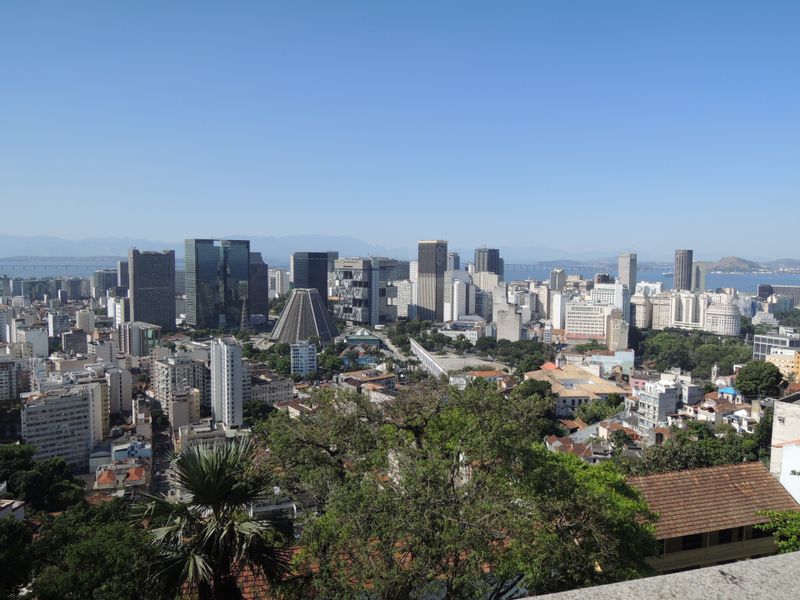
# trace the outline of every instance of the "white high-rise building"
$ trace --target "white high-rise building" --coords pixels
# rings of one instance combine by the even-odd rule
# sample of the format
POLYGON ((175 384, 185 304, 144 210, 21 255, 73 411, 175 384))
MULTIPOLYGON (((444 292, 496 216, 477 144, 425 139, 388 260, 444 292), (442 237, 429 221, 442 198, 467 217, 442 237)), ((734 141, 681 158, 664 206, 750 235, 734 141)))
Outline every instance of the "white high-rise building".
POLYGON ((554 329, 565 329, 566 311, 566 306, 568 298, 562 292, 554 291, 550 294, 549 303, 549 315, 551 324, 554 329))
POLYGON ((313 374, 317 371, 317 350, 316 345, 311 343, 306 340, 302 340, 290 345, 291 373, 303 376, 304 377, 313 374))
POLYGON ((568 339, 593 339, 602 340, 606 338, 607 332, 608 318, 614 308, 607 304, 597 304, 577 299, 573 299, 566 303, 565 334, 568 339))
POLYGON ((268 293, 270 300, 286 294, 290 293, 290 275, 287 270, 278 268, 270 268, 268 271, 268 293))
POLYGON ((241 427, 243 416, 243 363, 241 347, 231 338, 217 338, 211 342, 210 360, 211 368, 211 396, 213 416, 216 422, 221 422, 227 427, 241 427))
POLYGON ((21 414, 22 436, 26 442, 36 448, 35 459, 40 460, 60 456, 71 466, 83 471, 88 470, 90 454, 95 444, 102 441, 102 399, 98 391, 100 386, 71 386, 45 392, 28 397, 23 403, 21 414))
POLYGON ((596 284, 591 291, 591 299, 593 303, 610 305, 620 310, 626 322, 630 322, 630 293, 628 287, 621 283, 596 284))
POLYGON ((663 282, 655 282, 639 281, 635 287, 635 295, 643 295, 648 297, 652 297, 663 292, 663 282))
POLYGON ((13 326, 13 310, 8 307, 0 305, 0 342, 8 343, 12 341, 10 338, 11 334, 10 330, 13 326))
POLYGON ((650 298, 642 294, 635 294, 631 299, 632 314, 631 317, 633 322, 631 324, 640 329, 648 329, 652 326, 653 314, 653 305, 650 298))

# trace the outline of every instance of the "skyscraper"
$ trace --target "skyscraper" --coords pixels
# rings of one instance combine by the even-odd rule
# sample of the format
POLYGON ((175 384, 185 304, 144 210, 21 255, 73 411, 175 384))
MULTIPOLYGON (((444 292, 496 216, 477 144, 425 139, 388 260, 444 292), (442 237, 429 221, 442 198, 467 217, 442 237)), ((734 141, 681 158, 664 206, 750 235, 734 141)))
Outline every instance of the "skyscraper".
POLYGON ((133 248, 129 252, 129 283, 130 321, 140 321, 160 326, 163 331, 174 331, 176 326, 175 277, 175 254, 173 250, 141 252, 133 248))
POLYGON ((214 420, 222 423, 227 427, 238 427, 242 425, 244 367, 241 347, 231 338, 219 338, 212 341, 210 355, 210 365, 211 401, 214 420))
POLYGON ((317 289, 325 306, 328 304, 328 267, 330 258, 333 253, 325 252, 295 252, 293 255, 293 287, 296 289, 317 289))
POLYGON ((129 286, 129 261, 117 261, 117 287, 127 290, 129 286))
POLYGON ((561 268, 556 268, 551 271, 550 276, 550 291, 562 291, 566 283, 566 272, 561 268))
POLYGON ((230 328, 239 327, 243 313, 249 319, 250 273, 250 261, 249 240, 239 240, 187 239, 185 243, 186 269, 186 321, 193 326, 209 328, 230 328))
POLYGON ((460 270, 460 255, 456 252, 449 252, 447 262, 447 271, 456 271, 460 270))
POLYGON ((503 263, 499 253, 499 249, 482 247, 475 250, 475 272, 489 272, 494 273, 502 277, 503 273, 503 263))
POLYGON ((706 263, 697 262, 693 264, 692 273, 692 291, 697 292, 702 292, 706 291, 706 274, 707 270, 706 263))
POLYGON ((268 304, 269 294, 269 269, 267 264, 262 259, 261 253, 251 252, 250 255, 250 313, 268 316, 269 312, 268 304))
POLYGON ((114 289, 117 285, 117 271, 114 269, 101 269, 94 272, 92 280, 92 297, 96 299, 103 297, 105 297, 109 289, 114 289))
POLYGON ((417 313, 418 319, 425 320, 443 321, 444 317, 444 276, 447 265, 447 256, 448 248, 447 241, 438 240, 434 241, 419 241, 418 246, 418 284, 417 313))
POLYGON ((635 292, 637 279, 637 254, 633 253, 626 253, 620 255, 618 259, 618 276, 617 281, 628 287, 627 288, 632 296, 635 292))
POLYGON ((674 290, 683 290, 690 291, 692 287, 693 259, 693 251, 686 249, 677 249, 675 253, 674 282, 674 290))

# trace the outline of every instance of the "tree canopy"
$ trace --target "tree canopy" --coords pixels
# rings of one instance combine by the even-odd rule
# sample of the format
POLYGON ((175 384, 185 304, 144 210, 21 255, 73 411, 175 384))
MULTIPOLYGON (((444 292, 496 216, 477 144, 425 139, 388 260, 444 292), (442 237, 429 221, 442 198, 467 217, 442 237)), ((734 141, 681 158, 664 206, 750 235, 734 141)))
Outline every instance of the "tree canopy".
POLYGON ((159 590, 148 585, 147 575, 152 564, 153 553, 142 525, 130 525, 128 504, 120 499, 99 506, 77 505, 57 516, 46 519, 33 546, 33 596, 41 600, 121 600, 150 599, 160 597, 159 590))
POLYGON ((605 399, 595 400, 581 404, 574 411, 575 417, 580 419, 590 425, 609 418, 622 411, 624 407, 624 403, 618 394, 611 394, 605 399))
POLYGON ((745 396, 753 396, 776 395, 780 393, 780 387, 783 380, 783 376, 776 365, 762 361, 752 361, 741 368, 736 377, 735 385, 737 390, 745 396))
POLYGON ((642 356, 645 363, 651 363, 656 370, 665 371, 671 368, 678 367, 700 377, 709 377, 714 364, 718 364, 721 376, 733 373, 733 365, 746 363, 752 359, 752 348, 737 338, 725 338, 706 332, 694 332, 669 330, 645 332, 638 343, 637 354, 642 356))
POLYGON ((647 571, 643 558, 654 548, 647 506, 612 466, 592 467, 571 456, 549 452, 541 442, 543 436, 558 431, 552 394, 537 382, 523 384, 505 398, 486 382, 475 382, 462 391, 435 382, 401 394, 396 401, 377 406, 357 394, 321 395, 315 400, 316 411, 293 419, 282 413, 271 415, 258 432, 270 450, 270 465, 281 486, 307 501, 307 517, 301 524, 302 564, 315 566, 308 570, 308 585, 325 597, 356 597, 367 592, 377 598, 420 598, 432 592, 447 598, 501 597, 511 592, 539 593, 633 577, 647 571))
POLYGON ((643 475, 758 460, 764 452, 769 453, 768 442, 754 435, 738 434, 731 429, 718 436, 703 422, 693 422, 685 429, 673 428, 669 439, 659 446, 650 446, 646 448, 641 459, 632 461, 628 460, 622 462, 626 469, 634 474, 643 475), (768 443, 766 448, 761 447, 759 443, 768 443))
POLYGON ((8 481, 8 491, 12 496, 26 501, 32 509, 47 511, 59 511, 83 501, 83 486, 73 475, 67 463, 60 456, 40 461, 34 460, 35 447, 28 445, 1 445, 0 450, 0 481, 8 481))

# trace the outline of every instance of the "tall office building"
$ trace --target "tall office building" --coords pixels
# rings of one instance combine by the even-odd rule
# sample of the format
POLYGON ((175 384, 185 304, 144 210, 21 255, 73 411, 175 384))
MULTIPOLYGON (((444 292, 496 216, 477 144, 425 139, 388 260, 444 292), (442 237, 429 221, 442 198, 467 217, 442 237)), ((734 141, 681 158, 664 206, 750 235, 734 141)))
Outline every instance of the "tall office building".
POLYGON ((567 277, 565 270, 561 268, 556 268, 551 271, 550 276, 550 291, 562 291, 566 285, 567 277))
POLYGON ((249 276, 250 298, 250 313, 253 314, 268 316, 269 312, 268 304, 269 294, 269 270, 268 266, 262 259, 261 253, 255 252, 250 252, 249 276))
POLYGON ((149 323, 160 326, 163 331, 174 331, 176 327, 175 276, 175 254, 174 250, 156 251, 141 251, 131 248, 128 261, 129 278, 130 320, 149 323))
POLYGON ((685 249, 677 249, 675 253, 674 282, 674 290, 682 290, 691 291, 692 287, 693 259, 693 251, 685 249))
POLYGON ((227 427, 241 427, 244 398, 243 395, 244 367, 241 348, 232 338, 219 338, 212 341, 210 356, 211 380, 211 396, 213 416, 216 422, 221 422, 227 427))
POLYGON ((503 273, 503 262, 499 254, 499 249, 482 247, 475 250, 475 272, 489 272, 494 273, 502 277, 503 273))
POLYGON ((295 252, 292 257, 293 275, 293 287, 296 289, 317 289, 325 307, 328 303, 328 267, 332 252, 295 252))
POLYGON ((96 299, 106 296, 108 290, 115 288, 117 285, 117 271, 115 270, 101 269, 94 272, 92 280, 92 297, 96 299))
POLYGON ((632 296, 635 293, 637 280, 637 254, 633 253, 627 253, 619 255, 618 259, 618 273, 617 282, 626 286, 632 296))
POLYGON ((238 328, 242 321, 242 314, 249 320, 250 272, 250 259, 249 240, 239 240, 187 239, 185 243, 186 269, 186 321, 192 326, 210 328, 238 328))
POLYGON ((419 241, 418 246, 418 282, 417 315, 420 320, 444 321, 444 277, 447 265, 447 258, 448 248, 447 241, 437 240, 433 241, 419 241))
POLYGON ((117 287, 127 290, 129 285, 129 261, 117 261, 117 287))
POLYGON ((336 318, 350 323, 378 325, 397 320, 397 306, 389 301, 398 294, 393 282, 405 279, 408 275, 406 263, 392 259, 380 257, 371 258, 345 258, 336 260, 333 284, 333 294, 339 300, 334 307, 334 314, 336 318))
POLYGON ((694 262, 692 269, 692 291, 697 292, 706 292, 706 281, 707 263, 699 262, 694 262))
POLYGON ((327 251, 328 269, 328 273, 333 273, 335 266, 335 261, 339 259, 339 251, 327 251))
POLYGON ((459 253, 455 252, 449 252, 447 260, 447 271, 456 271, 460 270, 460 257, 459 253))

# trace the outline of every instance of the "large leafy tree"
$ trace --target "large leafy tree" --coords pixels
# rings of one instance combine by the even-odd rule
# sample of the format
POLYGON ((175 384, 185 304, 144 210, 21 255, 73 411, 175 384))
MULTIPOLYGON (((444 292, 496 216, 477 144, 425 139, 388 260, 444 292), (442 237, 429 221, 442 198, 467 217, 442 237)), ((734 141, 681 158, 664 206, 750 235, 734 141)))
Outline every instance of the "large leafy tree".
POLYGON ((0 445, 0 481, 7 481, 9 493, 13 496, 27 501, 30 507, 37 510, 59 511, 83 501, 83 488, 79 481, 75 479, 67 463, 60 456, 40 461, 34 460, 35 447, 28 445, 0 445))
POLYGON ((258 468, 258 449, 251 441, 243 440, 209 449, 191 447, 177 456, 175 468, 177 482, 186 496, 185 500, 173 503, 156 497, 149 497, 150 501, 138 515, 151 522, 150 535, 160 558, 160 567, 151 574, 152 580, 160 582, 175 594, 190 591, 196 593, 201 600, 241 597, 240 575, 246 572, 276 583, 286 574, 288 565, 280 536, 271 522, 253 517, 252 507, 271 498, 274 492, 258 468))
POLYGON ((77 505, 54 517, 46 517, 33 547, 33 595, 40 600, 127 600, 160 598, 160 591, 155 587, 146 585, 152 554, 146 532, 141 526, 131 527, 128 522, 129 512, 128 504, 120 499, 100 506, 77 505))
POLYGON ((316 510, 304 521, 301 540, 311 588, 325 597, 421 598, 430 595, 450 598, 501 597, 562 589, 628 578, 646 571, 644 559, 653 544, 646 505, 625 483, 621 474, 608 467, 593 468, 574 458, 547 451, 541 442, 543 435, 557 430, 552 393, 533 382, 504 397, 486 382, 475 382, 462 392, 437 383, 419 387, 378 408, 358 396, 322 397, 317 412, 293 420, 274 414, 262 429, 276 473, 283 474, 283 484, 300 495, 313 497, 316 510))
POLYGON ((771 532, 775 537, 779 553, 786 553, 800 551, 800 512, 794 511, 787 511, 783 512, 773 511, 765 513, 770 518, 767 523, 757 526, 760 529, 771 532))
POLYGON ((741 368, 736 377, 735 385, 738 391, 745 396, 754 396, 775 395, 779 394, 783 377, 779 369, 773 364, 762 361, 752 361, 741 368))
POLYGON ((32 532, 26 524, 10 516, 0 519, 0 566, 0 599, 13 597, 14 589, 27 582, 31 566, 32 556, 31 552, 32 532))
POLYGON ((659 446, 651 446, 646 449, 641 460, 621 463, 631 472, 642 475, 752 461, 759 460, 759 441, 754 435, 739 435, 731 430, 724 432, 718 438, 704 423, 696 422, 686 429, 673 429, 670 438, 659 446))
POLYGON ((611 394, 605 399, 601 399, 588 402, 581 405, 575 410, 575 416, 588 424, 593 424, 611 417, 624 409, 624 404, 621 397, 617 394, 611 394))

